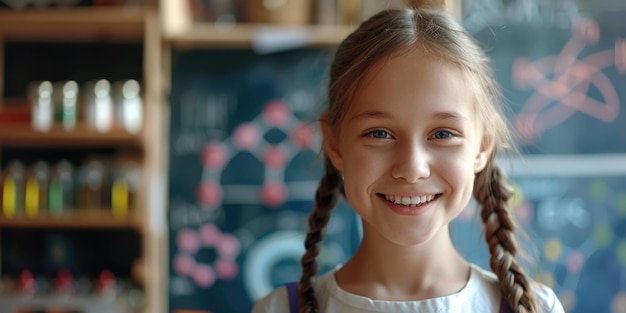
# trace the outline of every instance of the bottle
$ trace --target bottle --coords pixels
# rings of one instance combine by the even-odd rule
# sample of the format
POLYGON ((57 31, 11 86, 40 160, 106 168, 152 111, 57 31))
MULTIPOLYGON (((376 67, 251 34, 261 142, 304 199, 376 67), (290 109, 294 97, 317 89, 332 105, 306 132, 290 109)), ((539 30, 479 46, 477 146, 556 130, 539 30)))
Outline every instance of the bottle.
POLYGON ((116 171, 111 190, 111 198, 112 212, 115 217, 119 219, 124 219, 128 217, 130 209, 136 206, 137 196, 140 187, 141 179, 141 170, 139 164, 133 160, 127 160, 120 163, 116 171))
POLYGON ((39 160, 32 168, 26 180, 25 191, 25 202, 24 204, 26 216, 30 218, 35 218, 40 212, 46 208, 48 200, 48 187, 49 171, 47 163, 39 160))
POLYGON ((2 210, 5 217, 10 218, 20 215, 23 209, 24 183, 24 167, 22 163, 18 161, 13 161, 8 166, 4 172, 4 175, 2 183, 2 210))
POLYGON ((81 209, 99 209, 104 207, 104 199, 106 178, 104 163, 94 158, 86 163, 81 170, 79 181, 79 205, 81 209))
POLYGON ((116 118, 118 125, 130 134, 136 134, 141 130, 143 122, 143 106, 141 94, 141 89, 137 80, 127 80, 116 83, 116 118))
POLYGON ((63 268, 58 271, 55 279, 54 288, 54 293, 57 295, 68 296, 72 294, 74 290, 73 276, 69 270, 63 268))
POLYGON ((47 131, 52 127, 53 119, 53 105, 52 101, 53 85, 48 81, 42 81, 30 84, 28 93, 31 104, 31 123, 34 130, 41 131, 47 131))
POLYGON ((114 300, 117 291, 116 288, 116 278, 114 274, 110 271, 105 269, 100 272, 97 279, 95 291, 97 295, 106 299, 110 300, 114 300))
POLYGON ((20 273, 18 282, 21 295, 26 296, 33 296, 37 293, 37 289, 36 280, 32 272, 28 270, 22 270, 20 273))
POLYGON ((48 201, 48 208, 51 214, 55 216, 61 215, 66 211, 74 208, 75 185, 74 180, 74 170, 72 164, 65 160, 63 160, 56 164, 52 170, 49 184, 48 201))
POLYGON ((79 86, 74 80, 55 83, 54 90, 55 114, 57 119, 66 131, 71 131, 75 129, 77 122, 79 86))
POLYGON ((86 96, 85 119, 88 128, 104 133, 110 131, 113 125, 113 100, 111 94, 111 86, 109 80, 102 79, 95 82, 88 83, 86 89, 86 96))

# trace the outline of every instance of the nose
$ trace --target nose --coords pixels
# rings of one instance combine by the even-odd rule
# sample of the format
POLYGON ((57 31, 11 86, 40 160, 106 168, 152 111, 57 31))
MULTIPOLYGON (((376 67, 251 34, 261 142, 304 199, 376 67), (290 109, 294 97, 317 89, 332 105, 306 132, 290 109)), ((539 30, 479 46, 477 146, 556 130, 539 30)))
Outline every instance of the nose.
POLYGON ((394 162, 391 170, 391 174, 394 179, 403 180, 410 183, 414 183, 421 179, 429 177, 430 173, 429 157, 426 150, 418 144, 407 144, 400 146, 394 156, 394 162))

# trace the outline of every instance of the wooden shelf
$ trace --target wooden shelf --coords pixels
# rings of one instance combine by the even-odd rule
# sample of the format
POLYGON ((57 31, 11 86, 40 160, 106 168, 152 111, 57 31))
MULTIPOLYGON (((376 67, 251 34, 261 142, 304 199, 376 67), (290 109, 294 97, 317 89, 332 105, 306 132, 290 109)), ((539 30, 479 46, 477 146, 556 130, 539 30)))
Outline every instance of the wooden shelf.
POLYGON ((99 311, 110 312, 111 308, 115 308, 114 312, 118 312, 120 304, 110 301, 108 298, 96 295, 72 295, 68 297, 61 295, 47 295, 25 296, 18 294, 10 294, 0 296, 0 312, 31 312, 31 310, 37 310, 34 312, 94 312, 95 309, 99 311), (16 307, 23 308, 28 308, 28 311, 15 310, 16 307), (53 306, 56 310, 51 309, 53 306))
POLYGON ((121 8, 109 7, 89 8, 80 8, 32 9, 20 11, 6 10, 0 10, 0 36, 8 40, 30 41, 35 40, 74 41, 94 40, 102 41, 107 39, 141 41, 145 30, 146 16, 151 9, 139 7, 125 7, 121 8))
POLYGON ((41 148, 46 147, 117 147, 121 146, 142 148, 142 139, 140 134, 134 135, 121 130, 113 130, 107 133, 100 133, 80 125, 75 129, 71 131, 66 131, 59 125, 55 125, 49 131, 43 132, 34 130, 31 125, 10 125, 6 126, 0 126, 0 145, 5 145, 24 147, 24 146, 41 148))
MULTIPOLYGON (((163 313, 167 311, 166 295, 167 291, 167 252, 167 233, 153 228, 147 221, 153 219, 150 214, 165 215, 165 194, 158 188, 150 187, 153 182, 159 183, 165 176, 164 170, 167 166, 167 136, 162 131, 161 122, 167 118, 164 102, 163 61, 162 54, 167 53, 169 46, 163 44, 159 12, 154 8, 124 6, 120 7, 103 7, 30 9, 18 11, 0 9, 0 108, 3 112, 0 118, 0 159, 6 148, 29 147, 52 149, 61 147, 86 149, 109 148, 116 150, 126 148, 141 149, 142 186, 137 199, 139 210, 132 211, 128 219, 121 220, 114 217, 110 209, 89 210, 85 208, 59 216, 41 215, 35 218, 24 217, 6 218, 0 210, 0 229, 23 229, 27 232, 31 229, 114 229, 137 231, 141 236, 141 260, 136 267, 143 273, 137 281, 144 286, 145 306, 140 312, 163 313), (142 131, 135 136, 119 129, 104 134, 90 130, 82 124, 72 131, 66 131, 59 125, 46 132, 35 131, 30 124, 30 106, 22 99, 11 99, 4 96, 4 80, 16 73, 9 73, 5 70, 16 71, 13 67, 8 68, 4 63, 9 62, 4 47, 8 44, 22 42, 49 43, 133 43, 142 45, 142 92, 145 105, 142 131), (147 202, 151 204, 150 210, 143 208, 147 202)), ((69 67, 61 76, 73 75, 73 70, 69 67)), ((66 57, 58 62, 74 64, 66 57)), ((97 76, 103 74, 91 73, 97 76)))
POLYGON ((131 214, 127 219, 119 219, 113 216, 110 209, 81 209, 75 212, 68 213, 58 216, 42 214, 35 218, 30 218, 22 216, 12 218, 8 218, 0 213, 0 229, 5 228, 51 228, 74 229, 133 229, 142 230, 142 225, 141 220, 137 218, 137 214, 131 214))
POLYGON ((194 23, 185 30, 165 35, 165 39, 169 41, 175 46, 181 48, 258 48, 270 50, 275 46, 278 50, 281 46, 292 47, 334 47, 347 37, 354 28, 346 26, 314 25, 299 27, 291 27, 249 24, 241 24, 221 25, 210 23, 194 23))

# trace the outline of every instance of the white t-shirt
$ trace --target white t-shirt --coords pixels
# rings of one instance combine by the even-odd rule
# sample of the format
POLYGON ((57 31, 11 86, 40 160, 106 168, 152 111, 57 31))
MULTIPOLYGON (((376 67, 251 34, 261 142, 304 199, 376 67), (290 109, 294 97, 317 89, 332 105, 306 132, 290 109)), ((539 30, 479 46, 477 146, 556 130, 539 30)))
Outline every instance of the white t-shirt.
MULTIPOLYGON (((383 313, 400 312, 433 313, 491 313, 496 313, 500 311, 501 298, 497 278, 493 273, 484 270, 472 264, 470 277, 465 287, 457 293, 447 296, 431 299, 416 301, 395 301, 373 300, 369 298, 349 293, 338 286, 335 277, 336 269, 325 274, 317 279, 314 287, 319 306, 319 312, 329 313, 334 312, 348 313, 357 312, 379 312, 383 313)), ((252 313, 289 313, 289 308, 287 292, 285 286, 275 290, 255 303, 252 313)), ((564 313, 564 309, 554 293, 550 288, 541 285, 537 290, 536 295, 540 307, 538 312, 545 313, 564 313)))

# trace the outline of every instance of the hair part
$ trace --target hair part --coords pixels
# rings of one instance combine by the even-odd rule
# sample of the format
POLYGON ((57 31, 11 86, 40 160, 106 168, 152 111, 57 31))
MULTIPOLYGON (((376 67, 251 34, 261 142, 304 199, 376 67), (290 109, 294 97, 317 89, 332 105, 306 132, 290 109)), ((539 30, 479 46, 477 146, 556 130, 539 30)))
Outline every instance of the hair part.
MULTIPOLYGON (((485 236, 491 256, 489 264, 499 280, 500 289, 503 297, 514 312, 527 313, 537 312, 537 304, 531 289, 531 279, 527 277, 517 259, 518 247, 514 234, 517 227, 508 207, 508 201, 511 196, 510 189, 501 172, 495 165, 495 156, 499 150, 513 147, 504 116, 500 108, 500 97, 497 84, 492 77, 490 60, 470 35, 446 11, 423 8, 382 11, 365 21, 339 45, 330 70, 330 79, 328 91, 329 103, 326 120, 336 136, 349 105, 354 102, 358 89, 363 85, 368 73, 382 60, 415 50, 420 49, 458 67, 467 78, 474 92, 474 105, 484 138, 493 146, 490 157, 484 169, 475 176, 474 196, 482 208, 481 215, 485 231, 485 236)), ((343 189, 343 182, 338 171, 325 156, 325 172, 315 195, 315 207, 309 217, 309 228, 305 241, 306 251, 301 260, 303 270, 299 285, 299 313, 319 312, 313 287, 313 283, 318 272, 316 259, 330 215, 343 189)))

